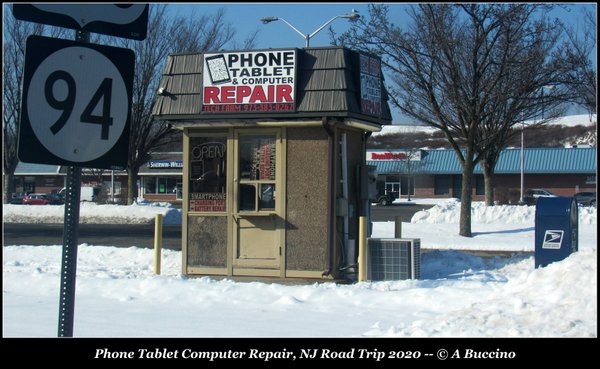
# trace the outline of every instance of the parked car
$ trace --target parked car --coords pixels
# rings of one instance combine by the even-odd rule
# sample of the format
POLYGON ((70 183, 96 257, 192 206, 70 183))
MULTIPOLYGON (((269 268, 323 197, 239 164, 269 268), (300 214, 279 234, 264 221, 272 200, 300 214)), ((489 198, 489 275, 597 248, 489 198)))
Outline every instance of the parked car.
POLYGON ((29 192, 16 192, 18 193, 13 193, 10 202, 10 204, 22 204, 23 202, 23 198, 30 194, 29 192))
POLYGON ((51 193, 47 195, 49 202, 52 205, 60 205, 64 204, 64 196, 63 194, 55 193, 51 193))
POLYGON ((576 201, 579 205, 592 206, 596 207, 596 192, 577 192, 579 193, 575 193, 574 197, 576 201))
POLYGON ((49 200, 47 195, 45 194, 31 194, 23 198, 23 204, 26 205, 46 205, 50 204, 50 200, 49 200))
POLYGON ((387 205, 391 205, 395 199, 394 195, 390 193, 384 194, 380 194, 382 193, 378 194, 375 202, 379 204, 380 205, 386 206, 387 205))
POLYGON ((535 205, 538 198, 543 197, 557 197, 559 196, 545 189, 539 188, 533 188, 535 189, 530 189, 526 191, 523 197, 523 201, 527 204, 531 205, 535 205))

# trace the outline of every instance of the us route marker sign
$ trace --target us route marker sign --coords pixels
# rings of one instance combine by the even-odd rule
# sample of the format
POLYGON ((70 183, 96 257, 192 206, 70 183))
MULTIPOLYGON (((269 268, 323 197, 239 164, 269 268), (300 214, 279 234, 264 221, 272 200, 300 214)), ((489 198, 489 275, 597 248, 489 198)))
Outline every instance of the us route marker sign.
POLYGON ((17 19, 79 30, 85 32, 92 32, 144 41, 147 35, 147 29, 149 4, 96 4, 92 3, 78 4, 52 4, 38 3, 36 4, 13 4, 12 9, 13 14, 17 19))

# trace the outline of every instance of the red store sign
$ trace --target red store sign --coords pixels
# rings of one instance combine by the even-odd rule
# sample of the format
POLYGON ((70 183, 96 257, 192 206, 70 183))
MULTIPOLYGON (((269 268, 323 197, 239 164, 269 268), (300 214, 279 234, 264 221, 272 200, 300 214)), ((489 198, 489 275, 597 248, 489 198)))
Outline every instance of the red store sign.
POLYGON ((367 152, 367 160, 375 161, 380 160, 407 160, 412 161, 421 160, 421 150, 417 151, 398 151, 376 152, 367 152))

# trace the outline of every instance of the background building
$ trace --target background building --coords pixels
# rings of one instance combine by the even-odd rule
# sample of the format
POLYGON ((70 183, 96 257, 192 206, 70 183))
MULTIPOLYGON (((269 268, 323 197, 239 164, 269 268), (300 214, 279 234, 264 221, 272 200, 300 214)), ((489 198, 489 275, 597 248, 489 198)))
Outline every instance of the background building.
MULTIPOLYGON (((410 195, 421 198, 460 197, 461 188, 462 168, 453 150, 367 150, 367 164, 376 166, 379 180, 385 182, 385 191, 394 193, 397 198, 406 198, 410 195)), ((579 191, 596 191, 596 148, 525 148, 524 184, 525 190, 529 188, 545 188, 559 195, 570 196, 579 191)), ((517 203, 520 197, 521 155, 520 149, 505 149, 500 155, 495 172, 495 200, 503 204, 517 203)), ((476 165, 472 200, 479 201, 484 199, 484 179, 480 165, 476 165)))

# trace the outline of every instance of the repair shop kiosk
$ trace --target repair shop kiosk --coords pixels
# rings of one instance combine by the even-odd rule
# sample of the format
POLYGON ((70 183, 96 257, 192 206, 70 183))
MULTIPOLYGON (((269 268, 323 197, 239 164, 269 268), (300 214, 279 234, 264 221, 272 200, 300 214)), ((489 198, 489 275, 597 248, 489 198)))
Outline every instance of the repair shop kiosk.
POLYGON ((258 50, 172 55, 168 57, 153 114, 183 130, 183 208, 182 233, 183 274, 257 278, 262 277, 286 279, 349 280, 356 279, 358 217, 367 213, 370 205, 364 183, 368 181, 365 165, 367 137, 391 121, 379 58, 340 47, 323 48, 258 50))

